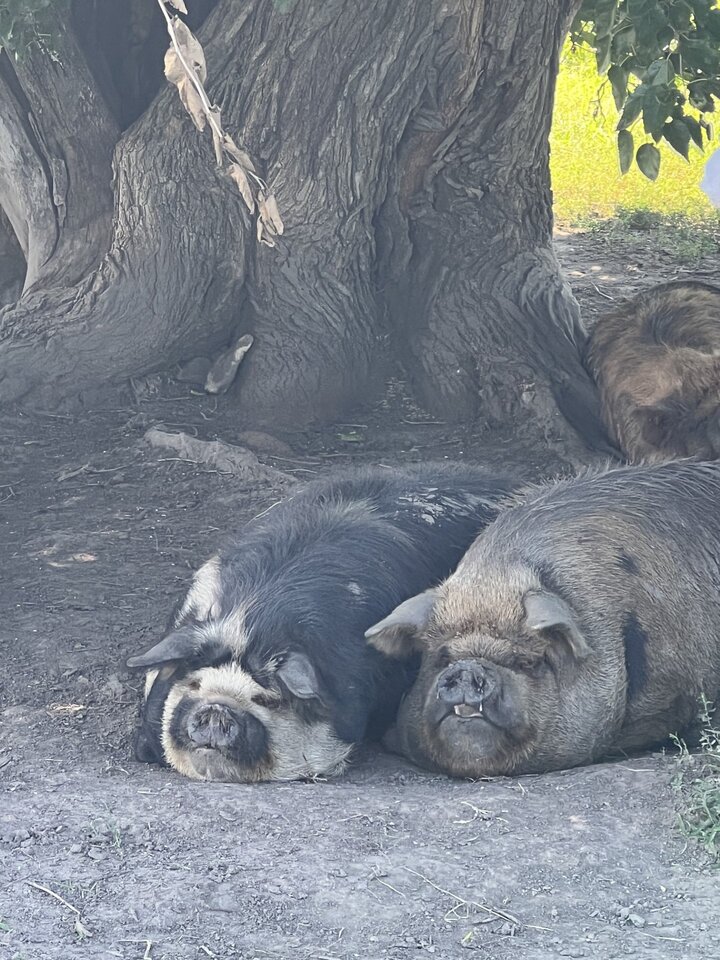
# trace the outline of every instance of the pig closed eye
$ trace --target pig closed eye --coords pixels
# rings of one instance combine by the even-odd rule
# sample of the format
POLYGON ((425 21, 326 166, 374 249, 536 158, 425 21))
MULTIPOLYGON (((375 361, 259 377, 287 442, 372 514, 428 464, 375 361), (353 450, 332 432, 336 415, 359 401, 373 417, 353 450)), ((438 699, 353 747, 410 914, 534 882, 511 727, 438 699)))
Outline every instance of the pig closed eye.
POLYGON ((554 664, 550 656, 547 654, 540 659, 525 664, 520 667, 521 671, 532 677, 538 678, 550 673, 554 673, 556 669, 556 664, 554 664))

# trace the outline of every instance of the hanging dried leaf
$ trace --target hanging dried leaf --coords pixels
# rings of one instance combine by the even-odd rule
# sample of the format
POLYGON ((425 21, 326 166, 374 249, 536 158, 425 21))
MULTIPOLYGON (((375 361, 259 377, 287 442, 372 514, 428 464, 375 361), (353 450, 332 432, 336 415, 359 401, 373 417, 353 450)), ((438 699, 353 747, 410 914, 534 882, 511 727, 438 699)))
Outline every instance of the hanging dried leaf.
POLYGON ((272 238, 266 230, 264 222, 259 215, 256 224, 257 238, 259 242, 272 247, 276 246, 272 238))
POLYGON ((172 24, 177 44, 184 60, 195 72, 203 85, 207 77, 207 70, 204 52, 200 43, 184 22, 177 17, 173 17, 172 24))
POLYGON ((165 55, 164 64, 164 71, 166 79, 171 83, 176 86, 186 77, 186 72, 174 48, 170 46, 165 55))
POLYGON ((198 130, 203 131, 206 125, 206 116, 204 107, 201 99, 191 81, 188 77, 183 77, 178 86, 178 90, 182 102, 198 130))
POLYGON ((255 209, 255 202, 249 181, 242 167, 237 163, 231 163, 229 169, 229 174, 236 184, 250 212, 253 213, 255 209))
POLYGON ((284 226, 279 214, 276 201, 273 195, 267 195, 261 190, 258 194, 258 209, 259 217, 263 222, 265 233, 271 237, 274 235, 283 234, 284 226))
POLYGON ((157 0, 165 18, 172 45, 165 55, 165 75, 168 81, 177 87, 180 99, 197 129, 202 132, 209 122, 213 139, 213 145, 217 166, 222 167, 225 153, 232 159, 228 170, 251 214, 257 210, 256 231, 258 241, 270 247, 276 247, 273 237, 284 233, 284 227, 274 195, 268 192, 267 186, 258 174, 251 158, 223 129, 220 109, 209 101, 204 86, 207 75, 206 62, 202 46, 184 22, 177 16, 171 17, 166 7, 167 3, 182 13, 187 13, 184 0, 157 0))
POLYGON ((265 207, 266 213, 265 220, 269 219, 278 235, 282 235, 284 231, 284 225, 280 216, 275 196, 271 193, 265 200, 265 207))
POLYGON ((221 113, 219 108, 214 104, 209 113, 210 126, 213 138, 213 144, 217 165, 222 168, 223 162, 223 141, 221 119, 221 113))
POLYGON ((223 142, 223 146, 226 152, 243 167, 245 171, 252 173, 256 173, 256 169, 250 157, 245 151, 238 147, 229 135, 225 134, 223 142))

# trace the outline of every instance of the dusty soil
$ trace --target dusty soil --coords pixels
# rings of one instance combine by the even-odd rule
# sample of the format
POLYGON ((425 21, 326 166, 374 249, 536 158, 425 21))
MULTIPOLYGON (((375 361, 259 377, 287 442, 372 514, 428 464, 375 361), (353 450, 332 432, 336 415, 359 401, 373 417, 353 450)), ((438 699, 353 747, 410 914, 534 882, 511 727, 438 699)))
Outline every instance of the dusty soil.
MULTIPOLYGON (((282 488, 270 482, 251 485, 147 446, 141 437, 157 423, 205 438, 239 442, 246 427, 219 404, 176 383, 170 390, 151 381, 137 386, 135 404, 78 419, 42 411, 0 418, 0 554, 2 671, 0 678, 0 960, 60 958, 314 958, 318 960, 478 956, 495 960, 558 957, 717 958, 720 954, 720 893, 713 865, 677 831, 676 761, 660 754, 544 776, 474 783, 430 776, 368 747, 347 776, 331 783, 250 786, 197 784, 132 761, 131 746, 141 682, 124 668, 124 658, 157 640, 193 568, 209 555, 227 524, 241 522, 277 498, 282 488)), ((394 384, 380 407, 330 431, 283 438, 290 450, 257 439, 263 461, 298 477, 321 475, 338 463, 443 457, 494 458, 534 476, 562 466, 546 453, 521 449, 508 438, 486 440, 430 422, 402 400, 402 384, 394 384)), ((608 245, 602 236, 559 232, 557 247, 588 317, 639 286, 691 272, 668 253, 651 253, 642 234, 608 245)), ((695 276, 720 278, 716 255, 692 264, 695 276)))

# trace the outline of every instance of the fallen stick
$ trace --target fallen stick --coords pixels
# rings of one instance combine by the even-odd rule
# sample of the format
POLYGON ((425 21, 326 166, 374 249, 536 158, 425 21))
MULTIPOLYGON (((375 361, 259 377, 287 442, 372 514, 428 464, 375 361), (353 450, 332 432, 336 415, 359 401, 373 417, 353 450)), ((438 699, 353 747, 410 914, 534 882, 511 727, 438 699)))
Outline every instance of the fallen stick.
POLYGON ((181 459, 210 466, 221 473, 234 475, 248 481, 266 481, 274 483, 282 483, 295 482, 295 478, 272 467, 262 464, 254 453, 246 448, 219 441, 203 441, 183 433, 171 433, 152 427, 144 434, 144 439, 153 447, 173 451, 181 459))

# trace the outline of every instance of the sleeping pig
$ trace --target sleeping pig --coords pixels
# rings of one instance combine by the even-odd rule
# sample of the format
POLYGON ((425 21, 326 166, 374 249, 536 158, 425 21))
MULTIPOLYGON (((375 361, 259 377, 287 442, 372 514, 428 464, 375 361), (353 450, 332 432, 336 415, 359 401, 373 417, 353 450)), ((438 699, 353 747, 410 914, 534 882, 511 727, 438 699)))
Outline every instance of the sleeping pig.
POLYGON ((357 468, 310 484, 250 522, 230 544, 198 570, 172 631, 148 651, 127 661, 130 667, 149 670, 136 756, 148 762, 165 762, 193 779, 238 781, 283 780, 334 775, 342 770, 355 744, 367 735, 378 735, 393 718, 401 696, 414 677, 416 663, 391 660, 366 645, 363 631, 407 597, 436 583, 450 573, 481 528, 496 516, 498 502, 515 487, 509 478, 479 467, 440 463, 421 466, 357 468))
POLYGON ((701 694, 712 700, 720 689, 720 464, 685 461, 652 466, 617 468, 535 489, 502 514, 474 543, 455 571, 443 584, 408 600, 366 633, 373 647, 391 656, 423 655, 419 677, 401 705, 395 729, 388 734, 387 745, 423 766, 458 776, 476 777, 537 772, 587 763, 608 753, 649 747, 693 723, 701 694))
POLYGON ((659 285, 643 292, 598 320, 588 341, 584 361, 600 388, 603 422, 630 462, 653 461, 689 456, 707 459, 720 458, 720 287, 697 281, 679 281, 659 285))

